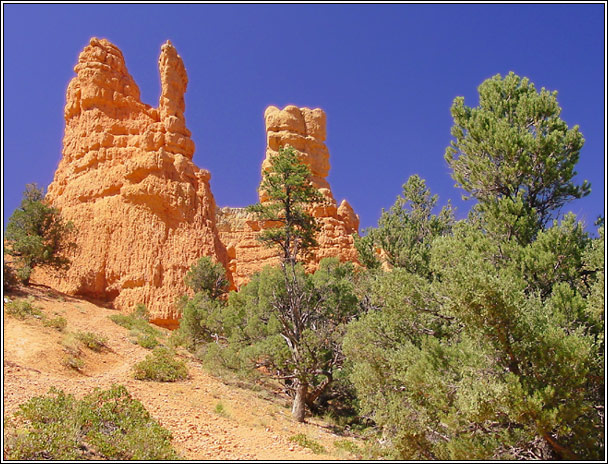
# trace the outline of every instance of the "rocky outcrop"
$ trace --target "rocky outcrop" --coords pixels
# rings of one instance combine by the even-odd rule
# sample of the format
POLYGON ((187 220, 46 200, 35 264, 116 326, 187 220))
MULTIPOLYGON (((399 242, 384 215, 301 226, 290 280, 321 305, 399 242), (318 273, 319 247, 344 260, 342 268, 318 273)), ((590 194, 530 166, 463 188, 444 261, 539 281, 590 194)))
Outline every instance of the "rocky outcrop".
MULTIPOLYGON (((184 119, 187 74, 182 59, 169 41, 162 46, 159 61, 161 92, 158 108, 141 103, 138 87, 128 72, 121 51, 108 41, 93 38, 80 54, 66 97, 63 155, 47 194, 49 202, 60 209, 63 217, 73 222, 77 229, 77 246, 70 269, 60 276, 37 270, 34 279, 64 292, 106 301, 118 309, 129 311, 138 303, 146 304, 155 323, 169 327, 177 327, 179 315, 175 305, 176 298, 187 292, 183 279, 190 266, 203 256, 209 256, 226 267, 230 278, 238 288, 265 265, 277 263, 276 250, 265 248, 257 240, 260 231, 270 225, 238 208, 217 208, 209 186, 210 173, 193 164, 194 145, 184 119)), ((282 110, 271 106, 266 111, 267 147, 262 169, 267 169, 280 146, 292 145, 311 169, 314 184, 323 194, 328 202, 312 209, 320 224, 319 245, 307 266, 313 271, 323 257, 333 256, 354 261, 357 257, 352 235, 358 230, 359 219, 345 199, 338 207, 326 178, 329 171, 329 153, 326 146, 326 116, 322 110, 289 106, 282 110)))
MULTIPOLYGON (((357 261, 357 254, 354 244, 353 234, 358 231, 359 219, 349 203, 344 199, 338 207, 326 178, 330 169, 329 152, 325 144, 326 134, 326 115, 322 109, 299 108, 290 104, 282 110, 273 106, 267 108, 264 115, 267 134, 266 156, 262 164, 262 173, 271 166, 273 156, 278 153, 279 148, 288 145, 296 149, 301 160, 308 165, 311 171, 313 185, 318 188, 325 198, 325 204, 314 206, 311 212, 321 226, 317 239, 319 246, 312 253, 307 268, 312 271, 316 269, 320 260, 326 257, 337 257, 344 261, 357 261)), ((269 225, 256 220, 255 216, 237 208, 223 208, 218 211, 218 228, 222 242, 226 245, 230 261, 229 265, 235 284, 239 286, 248 281, 249 276, 262 269, 265 265, 277 263, 276 252, 265 247, 256 240, 257 234, 269 225)), ((264 192, 259 191, 260 201, 265 202, 267 198, 264 192)))
POLYGON ((225 265, 228 261, 226 250, 219 238, 215 222, 216 203, 209 187, 210 173, 193 164, 194 145, 184 119, 184 95, 188 81, 183 62, 170 41, 162 46, 159 61, 161 93, 158 109, 141 103, 138 87, 128 72, 121 51, 108 41, 93 38, 81 53, 74 69, 77 75, 69 84, 66 98, 63 155, 47 195, 48 200, 61 210, 63 216, 74 223, 78 230, 77 242, 78 248, 69 271, 63 276, 40 275, 41 280, 63 291, 111 301, 116 308, 130 310, 137 302, 146 304, 155 322, 164 325, 175 325, 178 317, 174 305, 175 299, 186 291, 183 278, 190 266, 204 254, 225 265))

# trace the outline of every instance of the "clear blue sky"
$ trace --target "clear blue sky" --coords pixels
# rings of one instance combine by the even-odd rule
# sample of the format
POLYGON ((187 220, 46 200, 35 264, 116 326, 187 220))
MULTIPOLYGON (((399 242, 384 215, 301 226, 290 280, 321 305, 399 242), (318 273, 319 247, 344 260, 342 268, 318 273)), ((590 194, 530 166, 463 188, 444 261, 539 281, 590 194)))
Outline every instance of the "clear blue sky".
POLYGON ((472 203, 460 201, 461 191, 456 189, 443 155, 450 141, 450 107, 455 96, 464 96, 466 105, 477 106, 477 86, 491 76, 512 71, 547 89, 557 90, 563 118, 569 125, 579 124, 586 141, 577 170, 579 179, 592 182, 592 195, 567 207, 590 225, 604 210, 605 176, 605 33, 603 4, 573 5, 409 5, 23 5, 3 4, 3 160, 4 224, 18 205, 26 182, 35 182, 48 187, 61 156, 65 92, 79 53, 92 36, 109 39, 122 50, 129 70, 140 88, 143 101, 156 107, 160 91, 157 61, 161 44, 170 38, 185 62, 189 77, 186 118, 196 144, 195 164, 212 172, 211 187, 219 206, 243 206, 255 202, 265 148, 263 113, 267 105, 321 107, 327 112, 331 169, 329 178, 336 200, 347 198, 361 218, 361 227, 375 226, 382 208, 390 207, 409 176, 416 173, 425 178, 442 205, 450 198, 463 218, 472 203))

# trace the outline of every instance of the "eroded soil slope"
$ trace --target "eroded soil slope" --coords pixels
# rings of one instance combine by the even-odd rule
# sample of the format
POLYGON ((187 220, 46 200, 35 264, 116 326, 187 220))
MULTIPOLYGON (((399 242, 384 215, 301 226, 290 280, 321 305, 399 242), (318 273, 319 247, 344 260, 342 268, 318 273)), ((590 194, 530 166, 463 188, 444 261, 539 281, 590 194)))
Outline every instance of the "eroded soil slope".
POLYGON ((331 428, 315 418, 302 425, 291 421, 288 399, 263 390, 259 392, 229 385, 208 373, 187 353, 180 352, 187 362, 190 374, 189 380, 172 383, 163 383, 134 380, 131 373, 132 366, 144 358, 150 352, 131 341, 128 330, 114 323, 107 317, 118 312, 104 308, 88 301, 67 296, 44 287, 30 287, 17 294, 5 295, 10 299, 31 297, 47 318, 64 317, 68 323, 64 333, 43 325, 38 318, 19 320, 4 314, 4 399, 5 416, 14 413, 20 404, 32 397, 44 394, 53 386, 81 398, 96 387, 107 388, 114 384, 123 384, 174 437, 173 445, 185 459, 242 459, 277 460, 352 459, 356 457, 334 447, 334 441, 346 439, 331 432, 331 428), (95 332, 106 338, 109 349, 99 354, 89 350, 83 350, 84 369, 80 373, 61 364, 65 354, 61 342, 66 332, 95 332), (317 454, 290 441, 291 436, 302 433, 325 447, 327 454, 317 454), (225 412, 220 415, 215 411, 220 402, 225 412))

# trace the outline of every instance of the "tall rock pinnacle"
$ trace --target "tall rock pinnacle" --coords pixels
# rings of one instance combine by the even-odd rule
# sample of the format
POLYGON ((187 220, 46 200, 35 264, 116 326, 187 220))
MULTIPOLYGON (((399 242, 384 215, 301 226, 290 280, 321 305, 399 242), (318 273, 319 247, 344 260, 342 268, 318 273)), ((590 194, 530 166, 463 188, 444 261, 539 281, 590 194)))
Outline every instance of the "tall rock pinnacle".
POLYGON ((75 70, 77 74, 69 84, 66 97, 63 155, 47 195, 48 200, 61 210, 63 216, 74 223, 78 230, 76 254, 71 257, 73 265, 64 276, 41 275, 42 280, 63 291, 106 300, 119 309, 129 310, 138 303, 146 304, 156 323, 176 326, 178 316, 174 306, 176 298, 187 291, 182 277, 199 257, 206 255, 226 265, 227 256, 215 225, 215 201, 209 186, 210 173, 192 164, 194 148, 184 117, 187 77, 183 62, 169 41, 162 46, 159 64, 162 91, 158 109, 140 102, 138 87, 128 72, 122 54, 118 48, 106 40, 93 38, 80 55, 75 70))

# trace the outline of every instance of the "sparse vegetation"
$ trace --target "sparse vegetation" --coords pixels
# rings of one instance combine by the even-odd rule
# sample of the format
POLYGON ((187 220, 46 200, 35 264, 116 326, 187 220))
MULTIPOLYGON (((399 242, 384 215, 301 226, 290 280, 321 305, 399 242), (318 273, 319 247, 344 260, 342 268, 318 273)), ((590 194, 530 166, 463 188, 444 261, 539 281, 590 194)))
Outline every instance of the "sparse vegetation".
POLYGON ((18 319, 22 320, 30 317, 34 317, 40 319, 44 316, 40 309, 33 305, 34 299, 28 299, 26 300, 22 299, 17 299, 3 304, 7 314, 18 319))
POLYGON ((188 376, 188 371, 185 363, 181 360, 175 359, 175 352, 165 347, 158 347, 142 361, 134 366, 134 377, 138 380, 148 380, 162 382, 173 382, 179 380, 185 380, 188 376))
POLYGON ((19 411, 5 423, 5 458, 11 460, 158 460, 180 459, 171 445, 171 434, 154 420, 139 401, 132 398, 124 386, 115 386, 106 391, 97 390, 80 400, 59 390, 52 389, 47 396, 36 397, 21 405, 19 411))
POLYGON ((289 438, 289 440, 297 444, 302 447, 310 449, 313 453, 318 454, 326 453, 327 451, 323 446, 314 440, 310 438, 305 434, 300 433, 289 438))
POLYGON ((136 343, 145 348, 151 349, 161 344, 158 339, 163 336, 161 331, 148 322, 149 316, 146 306, 142 304, 138 304, 131 314, 117 314, 109 316, 110 320, 119 325, 130 330, 132 342, 136 343))
POLYGON ((67 353, 62 359, 62 365, 71 369, 73 369, 81 373, 85 365, 84 361, 77 355, 67 353))
POLYGON ((43 320, 43 324, 44 326, 53 328, 59 331, 63 331, 67 326, 67 319, 61 316, 57 317, 43 320))
POLYGON ((353 442, 349 440, 341 439, 343 440, 336 440, 332 443, 337 450, 343 450, 354 455, 361 456, 362 452, 361 448, 353 442))
POLYGON ((219 415, 226 417, 229 417, 229 414, 226 409, 222 402, 221 401, 217 403, 214 408, 214 412, 219 415))
POLYGON ((137 344, 147 349, 152 349, 158 346, 159 342, 156 337, 149 334, 142 334, 137 337, 137 344))
POLYGON ((77 332, 76 337, 85 347, 91 350, 96 352, 100 352, 109 347, 106 344, 107 338, 103 336, 90 332, 77 332))

